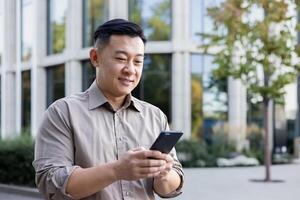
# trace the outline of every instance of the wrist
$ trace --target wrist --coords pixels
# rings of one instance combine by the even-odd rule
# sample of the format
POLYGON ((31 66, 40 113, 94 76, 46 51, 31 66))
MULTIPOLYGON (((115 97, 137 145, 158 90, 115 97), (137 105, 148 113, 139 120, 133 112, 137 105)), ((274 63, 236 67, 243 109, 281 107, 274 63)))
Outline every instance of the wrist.
POLYGON ((111 169, 111 175, 113 180, 116 181, 121 180, 121 174, 119 172, 119 165, 118 161, 114 161, 110 163, 109 164, 107 164, 111 166, 107 166, 111 169))

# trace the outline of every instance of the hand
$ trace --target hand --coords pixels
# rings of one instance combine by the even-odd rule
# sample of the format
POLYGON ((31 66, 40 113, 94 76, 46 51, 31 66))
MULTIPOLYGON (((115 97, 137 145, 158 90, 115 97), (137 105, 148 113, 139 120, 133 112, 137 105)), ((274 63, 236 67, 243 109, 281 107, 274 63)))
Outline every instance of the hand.
POLYGON ((165 168, 160 172, 158 176, 155 177, 155 179, 162 181, 168 181, 168 175, 169 175, 171 170, 172 170, 173 163, 174 161, 172 157, 168 154, 163 154, 166 155, 166 160, 165 158, 166 163, 165 164, 165 168))
POLYGON ((137 180, 143 178, 150 178, 158 176, 165 176, 166 171, 170 171, 164 169, 171 164, 166 164, 173 161, 173 158, 171 161, 167 154, 162 154, 160 151, 146 150, 140 147, 127 152, 116 162, 114 166, 116 177, 119 180, 137 180))

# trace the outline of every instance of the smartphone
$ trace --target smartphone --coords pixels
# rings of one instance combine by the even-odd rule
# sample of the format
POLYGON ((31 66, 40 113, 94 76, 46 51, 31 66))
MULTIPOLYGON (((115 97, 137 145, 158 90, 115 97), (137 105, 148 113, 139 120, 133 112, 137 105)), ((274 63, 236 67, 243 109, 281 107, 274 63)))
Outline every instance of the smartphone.
POLYGON ((168 131, 162 131, 157 138, 153 144, 150 148, 150 150, 156 150, 166 154, 168 154, 172 149, 183 134, 182 132, 168 131))

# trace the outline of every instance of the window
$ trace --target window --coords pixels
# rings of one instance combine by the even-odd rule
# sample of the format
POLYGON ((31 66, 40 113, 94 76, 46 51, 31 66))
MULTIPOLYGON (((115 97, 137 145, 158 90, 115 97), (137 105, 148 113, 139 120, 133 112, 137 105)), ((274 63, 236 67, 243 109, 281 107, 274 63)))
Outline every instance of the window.
POLYGON ((143 73, 139 84, 132 93, 134 96, 142 100, 144 100, 160 108, 168 117, 169 123, 171 120, 171 54, 149 54, 145 56, 143 73))
POLYGON ((202 137, 203 131, 203 89, 202 72, 203 70, 200 63, 201 63, 201 55, 200 55, 195 54, 191 56, 191 112, 192 130, 191 137, 195 139, 199 139, 202 137))
POLYGON ((228 104, 227 99, 227 79, 223 80, 215 80, 212 76, 212 71, 215 67, 213 63, 213 57, 207 55, 193 54, 191 57, 191 87, 192 121, 192 136, 198 139, 202 137, 209 141, 211 138, 212 133, 212 129, 216 124, 220 123, 224 123, 227 119, 228 104))
POLYGON ((65 68, 63 64, 56 66, 47 68, 47 107, 56 100, 65 96, 65 68))
POLYGON ((93 34, 97 27, 107 21, 109 16, 109 4, 108 0, 83 0, 83 47, 93 46, 93 34))
MULTIPOLYGON (((3 47, 4 43, 3 45, 4 41, 4 34, 3 32, 5 31, 0 31, 0 67, 1 67, 3 60, 3 51, 4 45, 3 47)), ((2 7, 3 2, 1 0, 0 3, 0 30, 4 30, 4 23, 3 19, 4 21, 3 10, 3 5, 2 7)))
POLYGON ((2 102, 2 95, 1 86, 2 88, 1 79, 2 78, 0 75, 0 140, 1 138, 2 133, 1 135, 2 120, 1 116, 2 110, 2 106, 1 108, 2 102))
POLYGON ((22 87, 21 85, 22 91, 21 103, 22 113, 22 133, 27 134, 29 133, 30 135, 31 109, 31 77, 30 70, 25 70, 27 71, 23 71, 21 75, 22 81, 22 87))
POLYGON ((92 65, 88 59, 87 61, 83 61, 82 64, 82 90, 84 91, 90 87, 90 86, 93 82, 96 76, 96 68, 92 66, 92 65))
POLYGON ((223 0, 191 0, 191 8, 190 6, 191 14, 190 16, 191 20, 191 34, 192 40, 196 42, 200 42, 201 40, 200 33, 212 33, 213 29, 213 25, 212 21, 208 15, 207 14, 207 8, 219 5, 223 0))
POLYGON ((63 51, 65 47, 65 40, 66 22, 66 18, 67 0, 48 0, 47 3, 47 54, 54 54, 63 52, 63 51))
POLYGON ((172 23, 171 10, 172 6, 171 5, 171 0, 153 0, 149 1, 143 0, 129 0, 129 20, 133 21, 138 24, 141 25, 144 30, 144 33, 148 40, 155 41, 160 41, 171 40, 171 32, 172 28, 171 27, 172 23))
POLYGON ((21 3, 21 60, 25 62, 26 62, 30 61, 32 54, 32 39, 33 22, 32 24, 33 16, 33 5, 31 0, 22 0, 21 3))

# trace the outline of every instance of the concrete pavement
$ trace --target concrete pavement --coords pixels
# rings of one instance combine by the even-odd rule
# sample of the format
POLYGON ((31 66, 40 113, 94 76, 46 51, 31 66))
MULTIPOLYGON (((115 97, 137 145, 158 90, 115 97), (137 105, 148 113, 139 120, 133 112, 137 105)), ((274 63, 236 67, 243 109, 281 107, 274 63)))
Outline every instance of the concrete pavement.
POLYGON ((263 166, 257 167, 227 168, 225 168, 185 169, 186 176, 185 181, 185 186, 182 195, 174 199, 179 200, 254 200, 300 200, 300 164, 293 164, 291 165, 276 165, 271 167, 271 179, 281 180, 284 182, 273 182, 269 183, 261 182, 253 182, 249 179, 263 179, 265 175, 265 170, 263 166))
MULTIPOLYGON (((271 175, 272 179, 281 180, 284 182, 269 183, 259 182, 253 182, 249 179, 263 179, 265 175, 264 166, 254 167, 219 168, 205 168, 185 169, 185 183, 182 195, 173 200, 244 200, 300 200, 300 163, 296 164, 284 165, 275 165, 271 167, 271 175)), ((0 200, 39 200, 38 198, 14 192, 4 191, 0 188, 0 200)))

